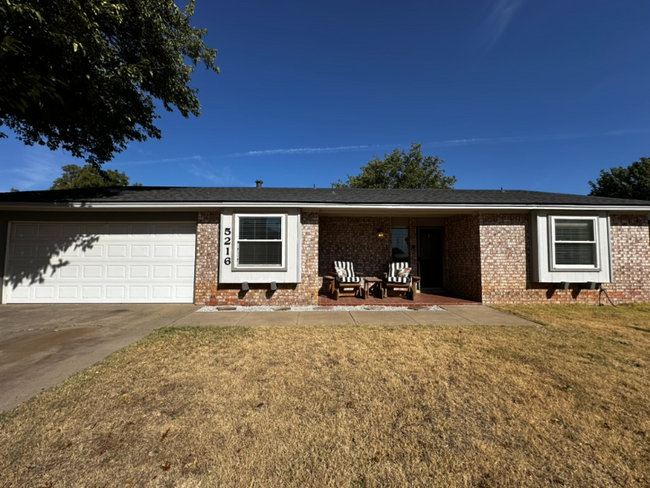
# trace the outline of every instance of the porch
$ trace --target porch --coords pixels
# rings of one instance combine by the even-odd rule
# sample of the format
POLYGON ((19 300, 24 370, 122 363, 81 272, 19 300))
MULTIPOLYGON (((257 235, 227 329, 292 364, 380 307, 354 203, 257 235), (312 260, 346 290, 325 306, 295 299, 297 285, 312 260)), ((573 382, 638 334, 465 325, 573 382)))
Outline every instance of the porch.
POLYGON ((366 277, 382 278, 392 262, 408 262, 413 274, 419 277, 421 293, 417 293, 414 301, 399 297, 358 299, 340 297, 337 302, 321 293, 318 300, 320 306, 337 305, 356 306, 373 305, 396 306, 424 306, 480 303, 482 299, 479 224, 478 215, 455 214, 429 214, 405 217, 397 215, 384 217, 339 215, 320 215, 319 221, 318 252, 319 263, 318 274, 322 284, 323 277, 334 275, 333 261, 348 261, 352 263, 357 274, 366 277))

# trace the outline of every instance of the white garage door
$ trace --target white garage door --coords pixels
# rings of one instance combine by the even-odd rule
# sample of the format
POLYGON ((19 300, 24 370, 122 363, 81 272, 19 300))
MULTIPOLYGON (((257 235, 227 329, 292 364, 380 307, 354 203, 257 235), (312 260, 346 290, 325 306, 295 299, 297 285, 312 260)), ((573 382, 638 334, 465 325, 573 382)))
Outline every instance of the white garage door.
POLYGON ((3 291, 5 303, 193 303, 196 224, 160 223, 56 223, 12 222, 5 266, 5 284, 3 291))

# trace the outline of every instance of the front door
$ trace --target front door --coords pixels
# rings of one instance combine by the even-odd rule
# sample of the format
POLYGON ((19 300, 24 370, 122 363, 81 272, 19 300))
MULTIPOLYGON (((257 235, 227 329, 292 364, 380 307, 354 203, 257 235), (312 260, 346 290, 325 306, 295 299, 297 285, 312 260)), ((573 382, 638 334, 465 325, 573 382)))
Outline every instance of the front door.
POLYGON ((444 287, 444 229, 441 227, 431 227, 429 228, 418 228, 418 267, 421 278, 420 289, 432 288, 440 288, 444 287))

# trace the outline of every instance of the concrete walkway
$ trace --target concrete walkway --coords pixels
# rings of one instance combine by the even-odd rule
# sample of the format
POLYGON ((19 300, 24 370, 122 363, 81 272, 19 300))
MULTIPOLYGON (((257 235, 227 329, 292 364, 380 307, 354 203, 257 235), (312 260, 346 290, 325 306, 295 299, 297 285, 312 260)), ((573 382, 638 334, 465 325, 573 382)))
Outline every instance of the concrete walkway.
POLYGON ((444 311, 405 310, 401 311, 319 311, 299 312, 284 311, 268 312, 196 312, 200 307, 189 305, 108 305, 102 304, 76 305, 0 305, 0 411, 8 410, 103 359, 112 353, 144 337, 157 328, 173 326, 241 326, 308 325, 486 325, 523 326, 537 325, 529 321, 482 306, 446 306, 444 311))
POLYGON ((414 310, 406 308, 402 311, 369 311, 365 310, 341 311, 315 311, 297 312, 287 311, 265 312, 226 311, 220 312, 199 312, 188 315, 174 323, 174 326, 242 326, 251 327, 264 325, 268 326, 281 325, 309 325, 313 326, 328 325, 487 325, 524 326, 539 325, 522 318, 479 305, 461 305, 457 306, 445 306, 443 311, 414 310))

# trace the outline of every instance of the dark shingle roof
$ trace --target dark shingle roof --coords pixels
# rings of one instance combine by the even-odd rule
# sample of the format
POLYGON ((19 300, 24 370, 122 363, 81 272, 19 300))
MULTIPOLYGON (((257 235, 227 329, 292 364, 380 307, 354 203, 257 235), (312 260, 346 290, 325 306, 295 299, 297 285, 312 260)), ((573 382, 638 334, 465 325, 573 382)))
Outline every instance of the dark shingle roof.
POLYGON ((148 203, 154 205, 163 203, 206 204, 267 203, 343 205, 389 205, 394 204, 415 205, 470 206, 603 206, 650 207, 650 201, 635 200, 516 190, 447 190, 425 189, 401 190, 374 189, 269 188, 232 187, 125 187, 111 188, 0 193, 0 207, 24 204, 61 205, 76 202, 118 204, 137 203, 141 205, 148 203))

